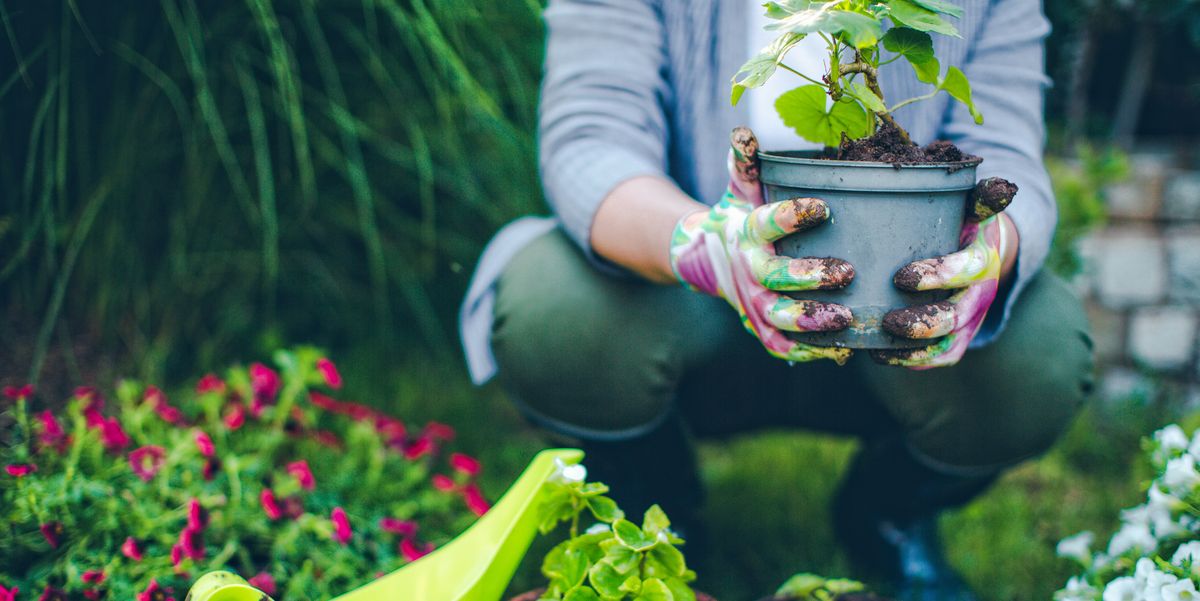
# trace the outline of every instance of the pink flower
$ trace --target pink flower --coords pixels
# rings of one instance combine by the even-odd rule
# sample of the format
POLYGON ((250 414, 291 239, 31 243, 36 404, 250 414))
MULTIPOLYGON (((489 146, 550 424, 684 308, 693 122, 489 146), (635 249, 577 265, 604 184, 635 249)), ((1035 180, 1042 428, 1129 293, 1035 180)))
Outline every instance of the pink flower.
POLYGON ((32 396, 34 391, 32 385, 27 384, 19 387, 15 386, 8 386, 3 389, 4 396, 12 400, 26 399, 32 396))
POLYGON ((5 471, 11 476, 19 478, 36 471, 36 465, 32 464, 11 464, 6 466, 5 471))
POLYGON ((180 424, 183 420, 182 411, 170 405, 164 393, 158 388, 153 386, 149 386, 144 393, 143 400, 151 403, 157 415, 166 422, 172 424, 180 424))
POLYGON ((280 519, 284 515, 272 490, 268 488, 264 488, 260 494, 260 503, 269 519, 274 520, 280 519))
POLYGON ((47 448, 54 448, 60 453, 64 452, 68 439, 60 423, 50 410, 46 410, 36 415, 41 424, 41 432, 39 436, 39 441, 42 447, 47 448))
POLYGON ((223 419, 225 425, 229 430, 234 431, 238 429, 244 424, 246 411, 245 405, 241 401, 236 401, 230 404, 230 408, 225 415, 223 419))
POLYGON ((440 491, 445 492, 453 491, 456 487, 456 485, 453 479, 443 474, 436 474, 431 478, 431 482, 434 488, 440 491))
POLYGON ((466 503, 470 511, 478 516, 482 516, 490 509, 490 505, 483 496, 477 485, 472 483, 464 487, 462 492, 466 503))
POLYGON ((111 417, 103 420, 100 426, 101 430, 101 441, 103 445, 107 450, 117 452, 122 450, 130 444, 130 439, 123 429, 119 421, 116 417, 111 417))
POLYGON ((199 531, 207 527, 209 520, 208 512, 203 508, 197 499, 191 498, 188 505, 187 528, 199 531))
POLYGON ((194 438, 195 443, 199 451, 204 457, 209 458, 213 457, 215 450, 214 445, 210 437, 204 432, 200 430, 195 431, 194 438))
POLYGON ((171 547, 170 556, 172 566, 178 570, 178 569, 184 558, 184 552, 183 548, 180 544, 176 544, 171 547))
POLYGON ((225 389, 225 383, 219 377, 212 373, 208 373, 197 382, 196 389, 197 394, 216 393, 223 393, 225 389))
POLYGON ((202 468, 202 476, 205 481, 212 481, 216 473, 220 468, 220 462, 215 458, 207 458, 202 468))
POLYGON ((453 469, 469 476, 476 476, 480 471, 480 464, 478 460, 470 456, 460 453, 453 453, 450 457, 450 463, 453 469))
POLYGON ((425 427, 424 434, 436 439, 444 441, 449 441, 453 440, 455 436, 455 432, 453 428, 445 424, 437 422, 429 422, 425 427))
POLYGON ((63 590, 47 585, 39 598, 39 601, 67 601, 67 595, 63 590))
POLYGON ((55 521, 41 524, 39 528, 41 533, 47 542, 52 548, 57 549, 60 543, 61 536, 64 532, 64 528, 61 522, 55 521))
POLYGON ((403 557, 408 561, 415 561, 428 554, 433 551, 433 546, 430 542, 418 547, 411 538, 404 538, 399 544, 399 549, 403 557))
POLYGON ((427 436, 422 436, 403 447, 403 455, 410 460, 415 460, 433 451, 433 440, 427 436))
POLYGON ((331 520, 334 526, 333 539, 343 545, 347 544, 352 535, 351 527, 347 515, 343 508, 339 506, 334 508, 331 513, 331 520))
POLYGON ((87 570, 81 576, 81 578, 84 583, 99 584, 103 583, 106 578, 106 574, 100 570, 87 570))
POLYGON ((186 557, 198 561, 203 560, 206 552, 203 540, 203 533, 201 530, 192 528, 190 525, 182 530, 179 537, 177 546, 186 557))
POLYGON ((418 526, 416 522, 409 520, 405 520, 389 517, 385 517, 380 519, 379 525, 381 530, 406 537, 413 537, 417 531, 418 526))
POLYGON ((247 580, 248 584, 260 590, 269 596, 276 594, 277 590, 276 583, 272 575, 266 571, 262 571, 247 580))
POLYGON ((83 591, 83 595, 88 599, 92 601, 98 601, 103 595, 103 591, 98 590, 94 589, 87 589, 83 591))
POLYGON ((148 445, 139 448, 129 453, 129 460, 131 467, 135 474, 145 482, 148 482, 154 478, 165 462, 165 451, 162 446, 148 445))
POLYGON ((286 471, 293 476, 304 490, 310 491, 315 488, 315 480, 306 460, 300 460, 286 464, 286 471))
POLYGON ((260 363, 253 363, 250 368, 251 386, 256 399, 260 399, 264 402, 273 401, 281 386, 280 378, 277 373, 268 367, 260 363))
POLYGON ((10 589, 6 589, 4 586, 0 585, 0 601, 16 601, 16 596, 19 592, 19 588, 15 586, 10 589))
POLYGON ((124 556, 135 561, 140 561, 143 559, 143 555, 139 547, 137 540, 132 537, 127 537, 121 546, 121 551, 124 556))
POLYGON ((322 358, 317 361, 316 366, 321 373, 327 385, 332 389, 337 390, 341 388, 343 384, 342 377, 334 364, 328 358, 322 358))
POLYGON ((137 595, 136 601, 174 601, 173 597, 169 596, 167 590, 162 587, 157 583, 156 579, 152 579, 146 589, 137 595))

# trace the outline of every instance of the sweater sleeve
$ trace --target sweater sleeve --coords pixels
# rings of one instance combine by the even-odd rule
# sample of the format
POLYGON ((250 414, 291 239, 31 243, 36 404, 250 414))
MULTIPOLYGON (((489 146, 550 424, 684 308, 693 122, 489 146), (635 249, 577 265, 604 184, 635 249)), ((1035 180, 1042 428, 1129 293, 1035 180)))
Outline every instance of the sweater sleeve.
POLYGON ((1044 72, 1044 40, 1051 29, 1038 0, 993 0, 974 47, 962 69, 972 84, 973 100, 986 119, 982 126, 976 125, 961 103, 952 103, 943 130, 945 135, 963 150, 985 158, 978 171, 979 179, 998 176, 1017 184, 1019 191, 1006 212, 1018 229, 1020 244, 1014 276, 1008 289, 999 295, 972 346, 985 345, 1000 334, 1019 295, 1041 268, 1047 256, 1057 220, 1057 209, 1049 177, 1043 163, 1044 125, 1043 116, 1044 90, 1050 83, 1044 72))
POLYGON ((664 109, 667 96, 665 38, 660 10, 654 0, 551 0, 544 14, 547 30, 547 47, 539 111, 539 165, 546 198, 571 238, 593 259, 590 241, 591 226, 600 203, 621 182, 641 175, 666 175, 667 124, 664 109))

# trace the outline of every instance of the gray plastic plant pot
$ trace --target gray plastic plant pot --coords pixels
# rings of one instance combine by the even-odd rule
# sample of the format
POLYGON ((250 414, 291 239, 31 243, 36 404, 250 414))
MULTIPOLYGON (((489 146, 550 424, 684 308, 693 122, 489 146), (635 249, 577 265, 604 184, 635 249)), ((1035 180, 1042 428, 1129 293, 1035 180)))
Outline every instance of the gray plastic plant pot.
POLYGON ((976 167, 980 161, 895 166, 887 163, 839 161, 815 158, 816 152, 765 152, 760 152, 761 176, 769 202, 801 197, 822 198, 831 209, 831 221, 805 232, 797 233, 776 242, 779 254, 795 257, 835 257, 849 261, 857 271, 854 280, 846 289, 795 293, 796 297, 843 304, 853 312, 853 321, 847 329, 837 332, 791 334, 794 339, 812 344, 863 349, 916 348, 930 343, 891 336, 880 327, 885 314, 894 308, 943 300, 950 293, 939 291, 914 293, 898 290, 891 281, 895 272, 911 261, 943 255, 958 250, 960 229, 966 212, 967 193, 976 185, 976 167))

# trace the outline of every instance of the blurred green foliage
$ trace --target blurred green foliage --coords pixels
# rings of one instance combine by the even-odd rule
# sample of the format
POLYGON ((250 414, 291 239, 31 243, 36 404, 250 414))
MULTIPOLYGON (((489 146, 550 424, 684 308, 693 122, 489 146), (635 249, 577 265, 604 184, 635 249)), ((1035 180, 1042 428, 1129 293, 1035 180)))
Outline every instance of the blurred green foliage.
POLYGON ((491 232, 513 216, 542 209, 535 165, 533 124, 542 47, 539 0, 246 0, 240 3, 163 0, 124 6, 64 1, 0 2, 0 62, 0 198, 0 300, 8 314, 6 340, 25 331, 35 344, 33 376, 51 344, 82 337, 141 363, 146 376, 187 373, 198 363, 218 366, 243 351, 265 350, 281 340, 315 340, 338 347, 351 340, 381 349, 445 352, 452 348, 453 312, 472 264, 491 232))
POLYGON ((1046 267, 1068 279, 1080 272, 1083 267, 1077 246, 1080 239, 1089 232, 1103 225, 1106 219, 1105 188, 1129 176, 1130 168, 1126 153, 1112 147, 1099 150, 1086 146, 1077 148, 1077 157, 1073 159, 1052 156, 1047 158, 1046 164, 1053 183, 1058 209, 1058 221, 1050 253, 1047 259, 1046 267))

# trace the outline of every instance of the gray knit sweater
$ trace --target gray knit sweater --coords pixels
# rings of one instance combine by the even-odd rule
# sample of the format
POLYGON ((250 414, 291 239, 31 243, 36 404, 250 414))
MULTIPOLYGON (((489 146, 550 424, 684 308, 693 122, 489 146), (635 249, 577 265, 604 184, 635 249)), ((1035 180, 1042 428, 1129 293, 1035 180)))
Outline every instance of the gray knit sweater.
MULTIPOLYGON (((729 130, 748 121, 744 108, 729 106, 729 79, 746 59, 746 12, 743 0, 551 0, 545 14, 548 39, 540 109, 540 169, 546 196, 556 217, 550 222, 521 221, 497 235, 481 259, 462 310, 460 326, 472 378, 482 383, 496 371, 488 348, 494 283, 509 258, 540 232, 559 224, 590 257, 589 233, 598 205, 615 186, 635 176, 650 175, 668 176, 695 199, 712 204, 719 199, 728 178, 724 165, 729 130)), ((943 65, 959 65, 971 81, 975 103, 986 117, 984 125, 976 126, 967 111, 944 95, 900 109, 896 117, 918 142, 947 138, 965 151, 984 157, 978 177, 1001 176, 1016 183, 1021 190, 1007 211, 1020 232, 1020 248, 1015 281, 1006 297, 1000 298, 975 345, 985 344, 999 333, 1021 291, 1044 262, 1055 227, 1056 211, 1049 179, 1042 162, 1043 135, 1044 39, 1050 30, 1039 0, 951 0, 964 8, 965 16, 956 23, 962 37, 935 36, 935 50, 943 65)), ((928 92, 903 60, 881 68, 881 85, 893 101, 928 92)))

